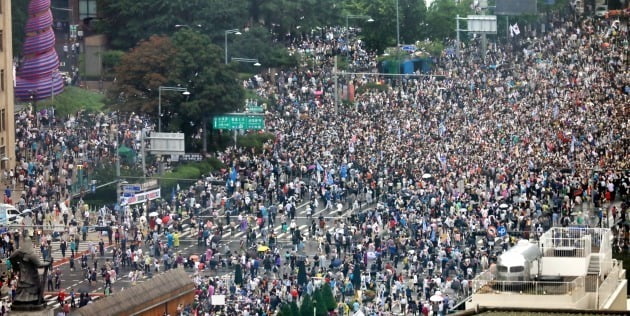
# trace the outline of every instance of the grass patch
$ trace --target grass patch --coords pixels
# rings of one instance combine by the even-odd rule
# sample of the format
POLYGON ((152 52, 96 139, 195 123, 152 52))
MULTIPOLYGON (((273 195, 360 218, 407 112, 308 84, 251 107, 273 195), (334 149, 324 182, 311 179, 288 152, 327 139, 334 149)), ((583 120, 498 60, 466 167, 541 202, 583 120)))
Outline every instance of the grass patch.
POLYGON ((160 186, 162 190, 162 197, 170 200, 170 195, 174 187, 180 184, 180 188, 184 188, 191 183, 191 179, 200 179, 202 175, 206 175, 214 171, 225 167, 225 165, 219 160, 215 158, 209 158, 199 162, 188 163, 180 165, 170 172, 166 173, 161 176, 165 179, 160 180, 160 186))
POLYGON ((97 112, 102 111, 105 106, 105 95, 103 94, 90 91, 72 86, 66 86, 64 92, 54 97, 54 102, 52 98, 39 101, 36 103, 37 108, 54 107, 58 116, 65 116, 69 114, 74 114, 82 109, 91 112, 97 112))

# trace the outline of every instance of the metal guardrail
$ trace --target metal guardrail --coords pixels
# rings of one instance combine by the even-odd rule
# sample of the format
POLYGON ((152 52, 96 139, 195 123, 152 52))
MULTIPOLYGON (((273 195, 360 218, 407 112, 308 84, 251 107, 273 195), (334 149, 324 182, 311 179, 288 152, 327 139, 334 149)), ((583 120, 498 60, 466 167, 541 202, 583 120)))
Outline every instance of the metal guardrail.
POLYGON ((572 295, 581 285, 583 288, 583 278, 578 278, 575 280, 570 282, 552 281, 505 281, 495 280, 491 281, 479 280, 473 280, 473 294, 496 294, 541 295, 572 295), (479 284, 483 281, 483 285, 479 284))

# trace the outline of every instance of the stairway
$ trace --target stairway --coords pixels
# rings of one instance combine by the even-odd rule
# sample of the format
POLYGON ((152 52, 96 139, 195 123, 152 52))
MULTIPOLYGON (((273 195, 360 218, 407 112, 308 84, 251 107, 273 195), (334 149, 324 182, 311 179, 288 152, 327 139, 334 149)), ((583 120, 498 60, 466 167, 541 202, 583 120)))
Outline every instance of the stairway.
POLYGON ((588 267, 587 274, 593 274, 598 275, 600 272, 600 257, 597 255, 591 255, 588 267))

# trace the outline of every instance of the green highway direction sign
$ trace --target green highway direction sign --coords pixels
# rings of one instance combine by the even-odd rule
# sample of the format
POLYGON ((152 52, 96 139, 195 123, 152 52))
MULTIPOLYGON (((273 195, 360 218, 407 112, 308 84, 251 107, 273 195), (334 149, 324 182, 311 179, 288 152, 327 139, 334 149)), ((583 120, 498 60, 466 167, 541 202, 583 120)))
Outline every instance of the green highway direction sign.
POLYGON ((264 115, 240 114, 227 114, 225 115, 215 116, 213 119, 213 129, 219 129, 236 130, 240 129, 245 130, 264 130, 264 115))
POLYGON ((256 113, 262 113, 263 111, 263 107, 259 106, 249 106, 246 108, 247 112, 256 113))

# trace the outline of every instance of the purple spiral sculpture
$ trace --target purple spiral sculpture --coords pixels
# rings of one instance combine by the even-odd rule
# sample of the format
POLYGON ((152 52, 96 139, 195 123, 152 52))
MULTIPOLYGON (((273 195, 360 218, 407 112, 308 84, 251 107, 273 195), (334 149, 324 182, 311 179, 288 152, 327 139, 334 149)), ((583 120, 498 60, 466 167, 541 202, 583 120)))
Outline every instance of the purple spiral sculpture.
POLYGON ((59 73, 59 59, 55 49, 55 35, 52 28, 53 20, 50 8, 51 4, 51 0, 30 0, 28 8, 28 13, 29 17, 26 24, 25 29, 26 36, 23 48, 23 52, 24 58, 17 70, 17 74, 15 92, 15 97, 20 100, 42 100, 58 94, 62 92, 64 88, 64 82, 59 73))

